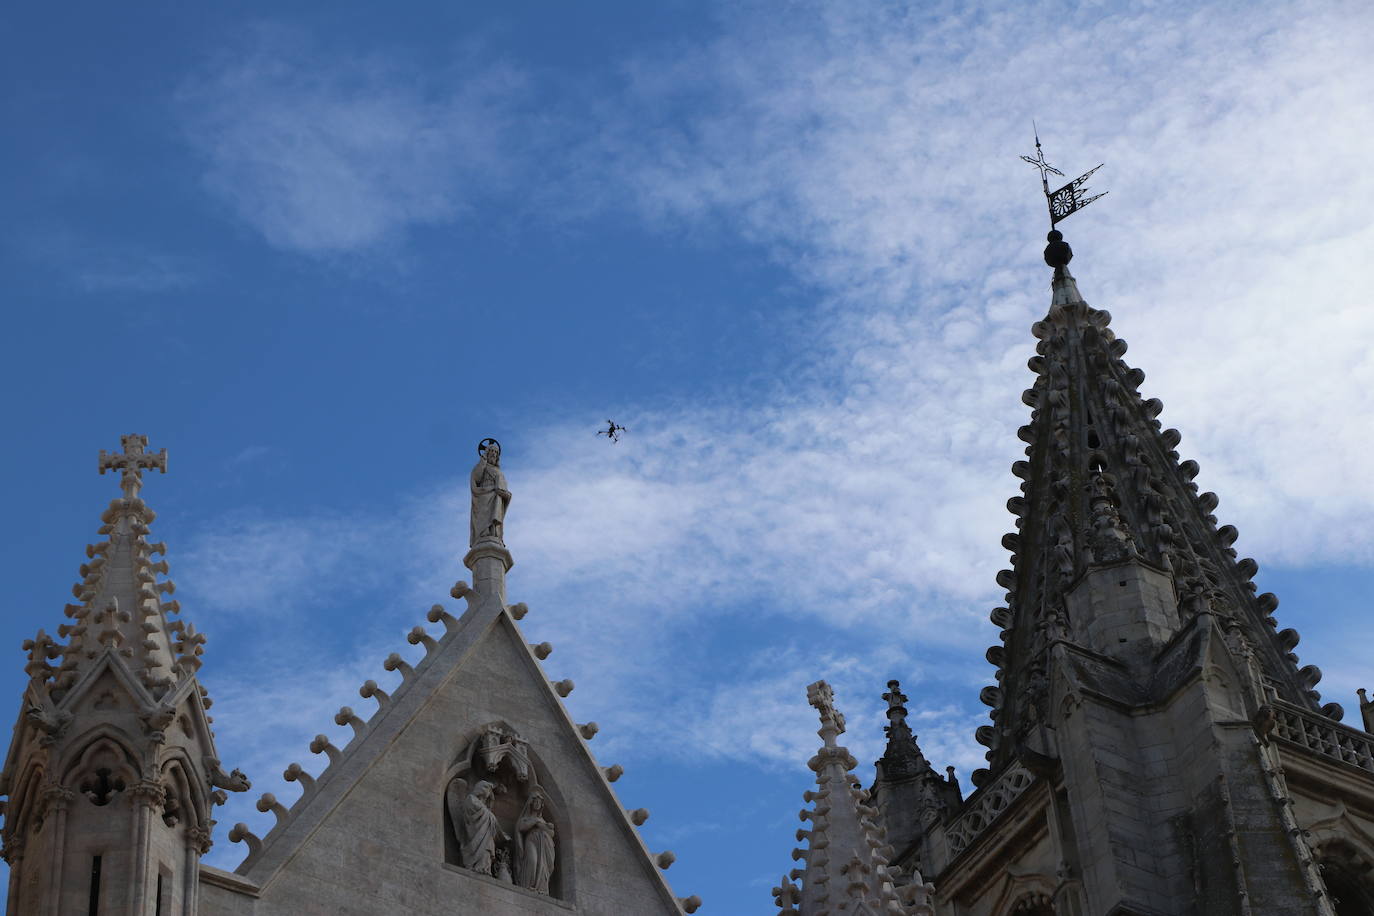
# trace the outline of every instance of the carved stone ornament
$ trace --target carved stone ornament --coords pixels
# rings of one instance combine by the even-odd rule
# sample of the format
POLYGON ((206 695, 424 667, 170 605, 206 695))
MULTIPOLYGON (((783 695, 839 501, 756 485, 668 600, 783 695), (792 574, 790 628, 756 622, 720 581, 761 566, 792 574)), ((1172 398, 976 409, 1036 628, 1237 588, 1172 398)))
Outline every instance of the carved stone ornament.
POLYGON ((222 770, 219 759, 211 757, 205 757, 204 763, 209 776, 210 785, 214 788, 223 789, 234 792, 241 792, 251 790, 251 783, 244 773, 236 768, 227 774, 222 770))
POLYGON ((527 742, 505 723, 492 723, 480 729, 459 758, 445 791, 445 804, 452 833, 451 847, 459 866, 544 894, 558 896, 557 814, 548 792, 539 785, 527 742))
POLYGON ((498 724, 486 727, 479 738, 477 749, 484 767, 489 771, 495 772, 503 762, 508 760, 518 780, 527 781, 529 774, 528 744, 512 730, 498 724))

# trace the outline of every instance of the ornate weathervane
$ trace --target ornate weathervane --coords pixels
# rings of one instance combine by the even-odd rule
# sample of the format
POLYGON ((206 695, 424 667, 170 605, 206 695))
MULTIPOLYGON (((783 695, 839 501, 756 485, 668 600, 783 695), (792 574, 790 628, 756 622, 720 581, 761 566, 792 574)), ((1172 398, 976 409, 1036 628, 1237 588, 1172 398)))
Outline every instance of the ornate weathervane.
POLYGON ((1046 197, 1052 229, 1061 221, 1109 192, 1088 196, 1087 179, 1103 165, 1100 164, 1057 190, 1050 192, 1047 175, 1052 174, 1063 177, 1064 173, 1051 165, 1045 160, 1036 128, 1035 133, 1036 156, 1032 157, 1023 155, 1021 159, 1040 170, 1043 191, 1046 197))

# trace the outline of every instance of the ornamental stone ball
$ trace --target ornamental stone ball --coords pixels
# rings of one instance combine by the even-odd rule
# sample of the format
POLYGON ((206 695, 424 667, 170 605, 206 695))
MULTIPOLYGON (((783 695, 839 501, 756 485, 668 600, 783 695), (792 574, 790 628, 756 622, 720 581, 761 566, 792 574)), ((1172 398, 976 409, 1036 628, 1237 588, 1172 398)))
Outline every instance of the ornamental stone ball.
POLYGON ((1072 250, 1068 243, 1064 241, 1062 233, 1057 230, 1051 230, 1047 236, 1048 243, 1044 250, 1044 260, 1050 266, 1057 269, 1067 267, 1073 256, 1072 250))

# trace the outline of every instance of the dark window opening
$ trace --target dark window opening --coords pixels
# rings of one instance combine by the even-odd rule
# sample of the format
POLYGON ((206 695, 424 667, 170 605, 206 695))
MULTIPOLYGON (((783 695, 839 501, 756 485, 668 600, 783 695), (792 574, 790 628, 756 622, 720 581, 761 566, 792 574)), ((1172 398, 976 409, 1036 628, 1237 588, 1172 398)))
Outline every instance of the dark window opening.
POLYGON ((99 910, 101 882, 102 856, 97 855, 92 858, 92 864, 89 899, 88 916, 98 916, 99 910))
POLYGON ((1323 864, 1322 869, 1324 881, 1333 903, 1336 916, 1374 916, 1374 888, 1370 888, 1345 869, 1333 864, 1323 864))
POLYGON ((163 916, 164 912, 164 876, 160 871, 157 877, 155 904, 155 916, 163 916))

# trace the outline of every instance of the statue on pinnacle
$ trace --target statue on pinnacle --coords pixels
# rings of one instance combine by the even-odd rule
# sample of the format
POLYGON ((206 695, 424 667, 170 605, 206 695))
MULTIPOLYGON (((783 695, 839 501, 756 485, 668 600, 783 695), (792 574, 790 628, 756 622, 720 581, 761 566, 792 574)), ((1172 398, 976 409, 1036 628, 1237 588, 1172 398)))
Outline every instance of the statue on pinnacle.
POLYGON ((493 541, 504 546, 503 535, 504 517, 511 498, 505 477, 500 467, 501 446, 496 439, 486 438, 478 446, 479 460, 470 474, 471 501, 470 546, 475 546, 481 541, 493 541))

